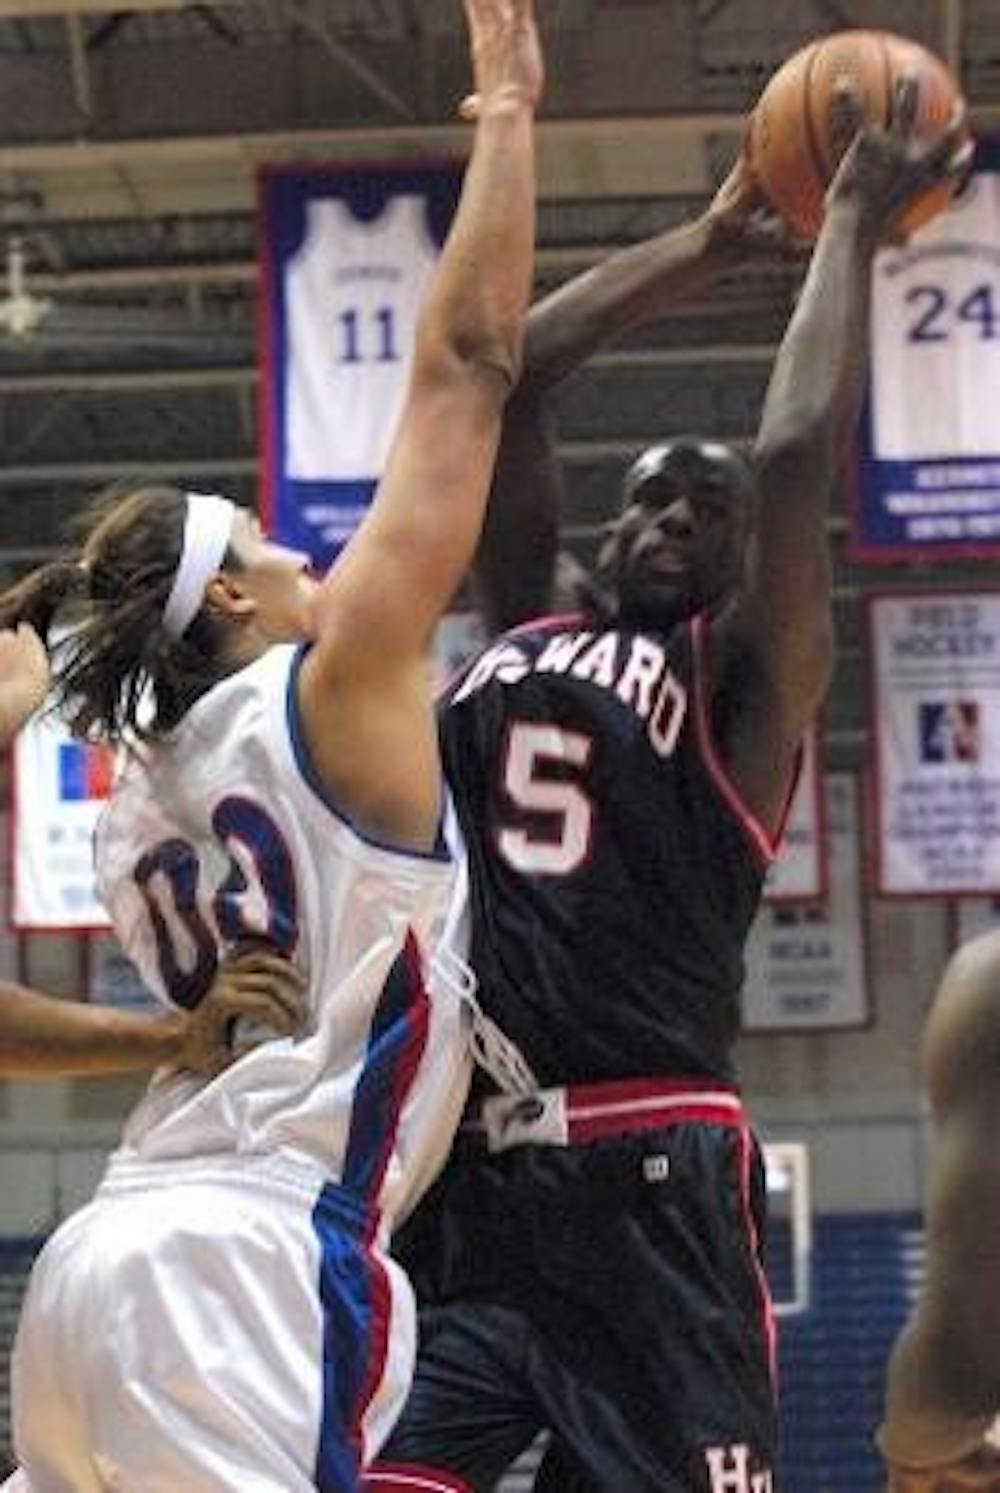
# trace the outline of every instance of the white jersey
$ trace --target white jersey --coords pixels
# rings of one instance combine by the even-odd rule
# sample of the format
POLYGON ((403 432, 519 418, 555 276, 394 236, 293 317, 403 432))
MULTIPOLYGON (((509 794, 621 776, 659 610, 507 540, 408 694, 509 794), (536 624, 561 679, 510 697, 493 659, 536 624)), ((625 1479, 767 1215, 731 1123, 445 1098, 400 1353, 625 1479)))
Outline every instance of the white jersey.
POLYGON ((901 250, 885 249, 878 254, 873 275, 871 389, 873 455, 880 460, 908 462, 947 457, 996 457, 1000 448, 993 391, 1000 387, 1000 303, 997 299, 996 270, 1000 255, 1000 174, 985 171, 974 176, 969 190, 901 250))
POLYGON ((462 963, 464 857, 407 855, 364 840, 330 806, 313 776, 298 723, 296 685, 299 651, 279 646, 203 695, 169 739, 131 753, 97 835, 98 885, 124 948, 152 990, 166 1000, 189 1006, 206 988, 220 950, 249 934, 264 935, 293 959, 308 979, 309 1031, 302 1037, 266 1041, 212 1081, 174 1073, 158 1075, 133 1114, 114 1164, 280 1155, 338 1185, 379 1213, 386 1226, 411 1206, 443 1161, 464 1101, 470 1070, 462 963))
POLYGON ((427 226, 425 198, 414 193, 394 196, 376 219, 366 222, 356 217, 347 202, 339 198, 309 200, 303 244, 286 269, 285 287, 288 345, 286 390, 287 474, 294 479, 312 481, 375 481, 381 474, 408 380, 416 325, 426 283, 440 251, 427 226))

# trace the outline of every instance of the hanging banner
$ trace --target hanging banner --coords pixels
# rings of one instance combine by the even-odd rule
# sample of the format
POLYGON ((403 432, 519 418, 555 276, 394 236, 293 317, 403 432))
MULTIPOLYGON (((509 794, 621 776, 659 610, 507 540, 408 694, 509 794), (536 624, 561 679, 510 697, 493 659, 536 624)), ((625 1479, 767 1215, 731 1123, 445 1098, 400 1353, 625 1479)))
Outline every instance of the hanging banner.
POLYGON ((869 1018, 869 990, 861 886, 858 787, 853 773, 832 773, 825 778, 824 811, 829 863, 826 901, 808 906, 763 906, 753 927, 747 944, 745 981, 742 998, 743 1028, 748 1031, 845 1029, 866 1025, 869 1018))
POLYGON ((407 383, 417 316, 426 284, 457 203, 462 168, 448 165, 267 170, 260 178, 261 331, 260 340, 262 475, 261 514, 266 530, 278 540, 310 554, 316 567, 324 570, 361 520, 383 467, 407 383))
POLYGON ((779 853, 767 876, 764 894, 766 902, 811 901, 823 898, 827 890, 827 852, 825 831, 822 777, 819 764, 818 733, 814 727, 805 734, 800 775, 790 807, 779 853))
POLYGON ((976 895, 1000 891, 1000 596, 986 593, 903 592, 868 597, 869 658, 873 691, 872 720, 875 759, 873 804, 877 890, 884 895, 976 895))
POLYGON ((958 200, 901 249, 885 249, 877 255, 873 272, 871 394, 863 424, 852 549, 858 559, 874 560, 1000 555, 1000 349, 1000 141, 988 141, 978 146, 975 172, 958 200))
POLYGON ((74 740, 52 715, 32 718, 20 731, 12 747, 13 772, 12 885, 11 923, 17 929, 61 931, 107 928, 110 923, 94 892, 93 839, 97 820, 110 793, 114 769, 113 748, 74 740))

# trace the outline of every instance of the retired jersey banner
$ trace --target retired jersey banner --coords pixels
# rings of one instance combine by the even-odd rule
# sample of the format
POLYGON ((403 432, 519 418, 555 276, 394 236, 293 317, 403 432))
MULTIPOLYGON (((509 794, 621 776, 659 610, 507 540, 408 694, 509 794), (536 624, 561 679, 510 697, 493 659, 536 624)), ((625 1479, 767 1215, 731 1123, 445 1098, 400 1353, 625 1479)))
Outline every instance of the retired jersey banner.
POLYGON ((858 786, 853 773, 833 773, 825 778, 824 814, 829 852, 828 892, 824 901, 807 906, 764 906, 758 916, 748 941, 742 1007, 744 1030, 817 1030, 863 1026, 869 1018, 869 1001, 866 940, 861 894, 858 786))
POLYGON ((448 164, 435 166, 275 169, 262 173, 260 184, 261 325, 259 355, 261 379, 262 515, 266 530, 280 541, 310 554, 316 567, 325 568, 352 533, 363 514, 382 470, 407 383, 417 317, 425 287, 456 206, 462 168, 448 164))
POLYGON ((788 901, 812 901, 823 898, 827 889, 827 853, 822 778, 819 763, 818 732, 810 728, 804 739, 800 774, 790 806, 779 853, 768 874, 764 894, 765 900, 772 903, 788 901))
POLYGON ((12 748, 13 770, 12 880, 11 921, 15 928, 26 930, 84 930, 109 927, 107 915, 97 899, 94 885, 93 838, 98 818, 111 791, 115 757, 111 747, 75 741, 52 715, 34 717, 21 729, 12 748))
POLYGON ((987 593, 904 592, 869 597, 869 652, 873 693, 872 719, 875 759, 873 803, 877 890, 884 895, 970 895, 1000 892, 1000 596, 987 593))
POLYGON ((978 146, 975 172, 958 200, 902 248, 881 250, 874 265, 870 394, 863 428, 852 548, 858 558, 876 561, 897 558, 1000 555, 1000 258, 1000 141, 978 146))

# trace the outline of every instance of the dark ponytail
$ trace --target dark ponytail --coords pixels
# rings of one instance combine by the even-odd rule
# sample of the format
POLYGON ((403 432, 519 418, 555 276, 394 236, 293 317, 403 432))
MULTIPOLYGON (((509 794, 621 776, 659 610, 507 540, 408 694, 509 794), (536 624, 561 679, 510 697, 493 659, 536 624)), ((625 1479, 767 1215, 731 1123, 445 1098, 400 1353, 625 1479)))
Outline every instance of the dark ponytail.
POLYGON ((56 616, 67 602, 82 595, 87 587, 86 571, 78 556, 67 556, 42 566, 0 596, 0 629, 14 628, 21 622, 28 622, 46 643, 56 616))
POLYGON ((127 735, 157 736, 173 728, 198 696, 211 686, 225 670, 226 620, 204 608, 179 640, 166 633, 162 619, 179 560, 186 513, 186 494, 173 487, 151 486, 132 490, 112 489, 96 498, 81 519, 82 545, 77 554, 39 569, 0 598, 0 622, 9 626, 21 620, 30 621, 49 642, 58 612, 68 627, 52 658, 55 704, 76 735, 115 741, 127 735))

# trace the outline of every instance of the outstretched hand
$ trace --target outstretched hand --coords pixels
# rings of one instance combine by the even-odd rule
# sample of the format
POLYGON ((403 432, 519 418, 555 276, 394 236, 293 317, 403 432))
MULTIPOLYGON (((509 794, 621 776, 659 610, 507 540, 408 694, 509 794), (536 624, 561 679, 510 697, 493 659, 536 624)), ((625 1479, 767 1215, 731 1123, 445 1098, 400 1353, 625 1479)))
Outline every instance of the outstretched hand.
POLYGON ((241 1039, 241 1031, 265 1032, 272 1037, 293 1036, 302 1023, 304 980, 300 972, 283 955, 258 948, 234 951, 221 962, 209 990, 197 1007, 186 1016, 186 1025, 175 1066, 212 1076, 257 1043, 251 1039, 241 1039))
POLYGON ((795 238, 788 226, 769 202, 756 178, 744 148, 719 187, 707 211, 708 220, 714 231, 730 240, 734 247, 745 253, 783 257, 799 252, 803 246, 795 238))
POLYGON ((50 672, 48 656, 42 639, 30 624, 22 621, 16 628, 0 629, 0 749, 6 746, 30 715, 44 703, 50 686, 50 672))
POLYGON ((475 91, 462 101, 459 113, 468 121, 476 121, 486 104, 519 98, 535 107, 541 95, 544 79, 544 63, 534 15, 534 0, 462 0, 468 25, 475 86, 475 91))
POLYGON ((929 140, 915 135, 919 101, 919 82, 914 75, 902 75, 894 85, 890 122, 885 129, 866 122, 857 93, 846 80, 834 92, 831 119, 831 141, 835 154, 844 154, 827 194, 827 204, 851 198, 861 203, 875 236, 899 241, 898 220, 915 201, 939 184, 961 182, 970 170, 974 146, 968 135, 964 104, 957 107, 945 131, 937 138, 929 140))

